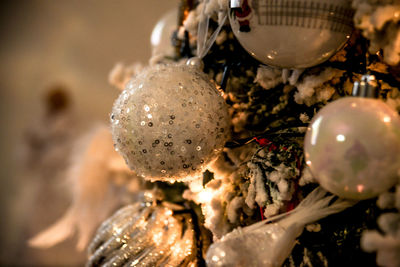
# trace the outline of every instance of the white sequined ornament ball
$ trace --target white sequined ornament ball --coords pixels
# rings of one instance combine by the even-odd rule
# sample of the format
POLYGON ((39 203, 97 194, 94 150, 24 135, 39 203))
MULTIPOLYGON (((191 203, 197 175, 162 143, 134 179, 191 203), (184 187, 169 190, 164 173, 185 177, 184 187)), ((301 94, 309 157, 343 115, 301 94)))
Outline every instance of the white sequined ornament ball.
POLYGON ((129 167, 139 175, 149 180, 158 180, 172 182, 190 180, 200 176, 210 162, 214 160, 223 147, 229 135, 229 118, 226 103, 214 85, 210 81, 208 77, 196 67, 184 65, 159 65, 147 69, 131 80, 114 104, 111 116, 112 133, 116 149, 123 155, 129 167))
POLYGON ((323 188, 343 198, 358 199, 372 198, 385 191, 395 184, 398 179, 400 167, 400 120, 398 114, 381 100, 357 97, 346 97, 328 104, 317 113, 310 124, 305 138, 304 147, 306 162, 315 178, 323 188))

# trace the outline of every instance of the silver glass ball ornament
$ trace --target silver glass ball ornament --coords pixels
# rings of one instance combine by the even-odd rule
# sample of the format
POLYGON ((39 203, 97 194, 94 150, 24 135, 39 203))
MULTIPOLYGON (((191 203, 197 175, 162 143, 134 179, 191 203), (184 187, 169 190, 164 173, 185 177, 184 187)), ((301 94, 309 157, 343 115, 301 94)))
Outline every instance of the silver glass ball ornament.
POLYGON ((264 64, 285 68, 305 68, 317 65, 327 60, 338 51, 349 38, 352 31, 353 10, 351 6, 351 1, 345 0, 307 0, 303 1, 289 0, 261 1, 255 0, 230 0, 229 18, 233 33, 247 52, 264 64))

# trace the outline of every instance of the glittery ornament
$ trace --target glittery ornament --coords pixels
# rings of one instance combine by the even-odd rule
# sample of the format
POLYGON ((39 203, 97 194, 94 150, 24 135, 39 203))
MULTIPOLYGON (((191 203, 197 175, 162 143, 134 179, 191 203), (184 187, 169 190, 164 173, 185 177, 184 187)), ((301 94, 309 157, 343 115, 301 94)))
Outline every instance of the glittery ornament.
POLYGON ((320 110, 315 116, 309 126, 305 138, 304 147, 306 162, 316 180, 327 190, 343 198, 360 199, 365 199, 374 197, 388 189, 395 184, 398 178, 400 167, 400 121, 397 113, 380 100, 357 97, 345 97, 329 104, 320 110))
POLYGON ((275 216, 263 221, 242 228, 238 228, 229 233, 222 238, 211 245, 207 252, 206 261, 208 267, 240 267, 244 266, 265 267, 277 267, 282 265, 291 252, 296 243, 296 239, 302 232, 305 225, 315 222, 329 215, 337 213, 353 205, 355 202, 341 199, 334 200, 335 196, 326 196, 326 191, 319 187, 312 191, 293 211, 275 216))
POLYGON ((188 65, 164 65, 149 68, 130 81, 126 88, 115 102, 111 116, 112 132, 116 149, 122 154, 130 168, 134 170, 138 175, 150 180, 161 180, 170 182, 188 180, 198 177, 210 162, 214 160, 223 147, 228 137, 229 129, 229 118, 225 101, 206 75, 196 68, 188 65))
POLYGON ((269 65, 287 68, 306 68, 322 63, 331 57, 347 40, 351 34, 353 13, 351 6, 351 1, 343 0, 305 0, 301 1, 287 0, 268 0, 264 1, 252 0, 244 0, 238 5, 239 1, 232 1, 229 17, 233 32, 240 43, 251 55, 263 63, 269 65))
POLYGON ((173 210, 163 205, 154 205, 151 203, 144 201, 123 207, 101 225, 89 247, 89 259, 86 266, 162 266, 180 266, 184 263, 196 264, 196 251, 195 247, 196 241, 191 217, 183 214, 177 215, 173 215, 173 210))

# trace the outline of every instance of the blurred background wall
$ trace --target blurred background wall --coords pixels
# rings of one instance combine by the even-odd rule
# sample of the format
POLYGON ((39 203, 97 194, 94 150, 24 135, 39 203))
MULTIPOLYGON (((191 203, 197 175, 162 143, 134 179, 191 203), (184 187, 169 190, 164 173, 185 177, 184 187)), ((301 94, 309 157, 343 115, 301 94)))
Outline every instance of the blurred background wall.
POLYGON ((20 159, 25 135, 32 128, 46 128, 40 123, 44 115, 43 98, 49 88, 60 86, 68 92, 74 111, 76 124, 82 126, 90 125, 95 121, 107 121, 112 102, 119 92, 107 84, 108 73, 117 62, 131 63, 139 61, 146 64, 151 54, 150 43, 151 30, 161 16, 178 5, 178 0, 7 0, 2 2, 0 21, 0 60, 0 99, 1 133, 0 168, 0 199, 1 203, 0 226, 0 265, 27 266, 81 266, 85 258, 85 252, 76 252, 74 248, 74 239, 47 250, 40 250, 27 247, 26 242, 35 232, 42 229, 52 223, 63 214, 70 201, 58 177, 37 177, 37 175, 21 174, 23 164, 20 159))

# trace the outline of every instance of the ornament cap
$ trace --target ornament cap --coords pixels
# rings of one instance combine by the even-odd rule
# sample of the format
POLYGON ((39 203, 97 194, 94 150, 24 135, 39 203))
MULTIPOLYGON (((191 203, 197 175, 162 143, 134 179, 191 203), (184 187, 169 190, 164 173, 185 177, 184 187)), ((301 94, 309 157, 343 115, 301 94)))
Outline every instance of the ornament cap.
POLYGON ((352 95, 357 97, 374 98, 378 98, 379 88, 375 76, 371 75, 363 75, 360 82, 355 82, 353 88, 352 95))
POLYGON ((201 70, 205 69, 204 68, 204 64, 201 58, 197 57, 192 57, 187 60, 186 65, 195 67, 201 70))

